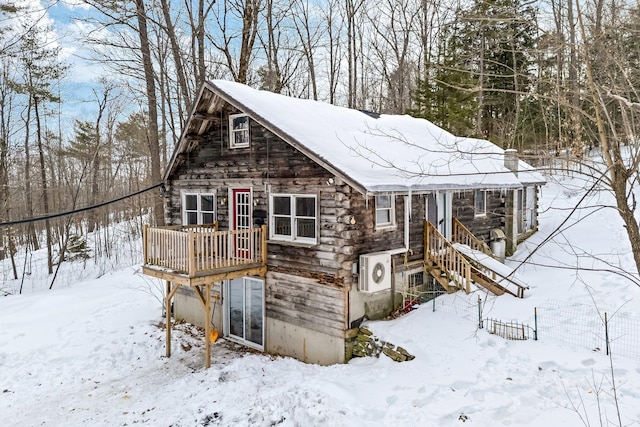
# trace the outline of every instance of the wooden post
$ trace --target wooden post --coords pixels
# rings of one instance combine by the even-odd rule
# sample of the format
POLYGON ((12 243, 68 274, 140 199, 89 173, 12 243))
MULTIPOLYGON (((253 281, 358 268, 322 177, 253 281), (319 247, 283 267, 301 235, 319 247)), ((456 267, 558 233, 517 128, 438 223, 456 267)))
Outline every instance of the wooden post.
POLYGON ((263 266, 267 266, 267 226, 262 224, 261 228, 262 234, 261 238, 262 254, 262 262, 263 266))
POLYGON ((148 260, 148 243, 147 239, 148 233, 148 226, 146 223, 143 228, 143 265, 146 265, 148 260))
POLYGON ((205 323, 205 368, 209 368, 211 364, 211 300, 211 294, 212 286, 209 282, 206 286, 205 323))
POLYGON ((171 291, 171 282, 167 280, 166 283, 165 312, 166 310, 166 357, 171 357, 171 296, 172 298, 171 291))
POLYGON ((428 223, 426 220, 424 223, 424 262, 427 263, 428 261, 429 242, 428 235, 428 223))
POLYGON ((470 269, 470 265, 467 263, 466 262, 465 269, 465 281, 466 288, 465 290, 468 295, 470 292, 471 272, 470 269))
POLYGON ((189 277, 195 277, 196 270, 195 255, 195 233, 189 230, 188 235, 188 255, 189 277))

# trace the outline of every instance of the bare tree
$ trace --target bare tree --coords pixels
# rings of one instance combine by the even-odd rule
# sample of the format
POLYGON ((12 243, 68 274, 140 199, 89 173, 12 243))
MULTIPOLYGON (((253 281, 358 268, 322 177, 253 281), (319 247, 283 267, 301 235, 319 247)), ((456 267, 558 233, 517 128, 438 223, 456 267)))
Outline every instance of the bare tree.
MULTIPOLYGON (((640 148, 637 141, 625 141, 614 118, 617 109, 622 108, 628 111, 640 112, 640 103, 631 101, 613 89, 614 85, 607 89, 601 82, 607 83, 606 75, 594 75, 594 68, 591 54, 592 46, 597 53, 596 57, 600 62, 606 57, 601 35, 602 28, 600 7, 596 8, 595 27, 596 37, 592 38, 588 37, 587 31, 580 6, 576 4, 579 27, 582 40, 582 55, 585 66, 588 93, 591 99, 597 128, 597 136, 607 174, 604 181, 615 197, 617 210, 624 223, 625 228, 631 247, 636 267, 640 273, 640 228, 635 216, 637 204, 633 190, 640 184, 640 148), (625 148, 625 143, 633 144, 625 148)), ((608 57, 610 66, 625 74, 622 64, 614 58, 608 57)), ((614 80, 609 79, 609 83, 620 83, 614 80)))
POLYGON ((364 0, 345 0, 345 16, 347 35, 347 55, 348 79, 347 106, 350 108, 356 108, 357 101, 358 71, 358 65, 359 53, 363 50, 358 48, 358 40, 362 41, 362 37, 358 38, 359 33, 358 28, 358 16, 364 4, 364 0))
POLYGON ((368 9, 369 17, 374 33, 371 42, 376 58, 375 63, 379 64, 378 73, 382 75, 386 83, 386 104, 383 110, 389 113, 404 114, 410 106, 412 87, 417 78, 415 65, 421 58, 411 56, 412 52, 417 52, 419 44, 413 39, 416 32, 416 27, 419 23, 420 10, 414 2, 410 0, 397 1, 389 0, 377 2, 376 7, 368 9))
POLYGON ((262 0, 235 0, 220 2, 214 14, 217 26, 215 34, 207 34, 209 41, 224 56, 228 69, 236 82, 247 83, 250 69, 251 61, 254 54, 254 46, 258 31, 258 18, 262 4, 262 0), (240 36, 236 32, 236 26, 232 19, 236 16, 240 16, 242 22, 240 36), (236 54, 233 47, 237 42, 240 37, 240 50, 236 54))
MULTIPOLYGON (((149 118, 147 139, 151 160, 151 178, 154 183, 160 183, 162 173, 161 171, 159 139, 157 100, 155 82, 155 77, 151 55, 147 25, 147 19, 145 7, 143 0, 136 0, 136 13, 138 25, 138 33, 146 86, 147 105, 149 118)), ((154 213, 155 223, 160 226, 164 224, 164 204, 162 199, 158 193, 154 199, 154 213)))
POLYGON ((342 30, 342 21, 339 20, 338 7, 338 0, 328 0, 325 7, 322 11, 326 27, 325 35, 327 36, 325 50, 328 50, 327 55, 327 66, 329 101, 332 104, 336 103, 336 94, 338 85, 340 78, 341 50, 342 40, 341 36, 342 30))
MULTIPOLYGON (((190 104, 193 94, 187 83, 186 70, 182 59, 183 51, 179 43, 172 17, 169 2, 168 0, 161 0, 161 8, 164 20, 164 26, 163 26, 170 41, 171 51, 175 65, 175 72, 180 90, 179 94, 182 104, 186 106, 190 104)), ((202 36, 204 36, 204 31, 201 31, 202 36)))
POLYGON ((318 26, 313 23, 310 8, 309 0, 295 0, 293 4, 294 10, 293 18, 296 31, 298 35, 307 64, 311 89, 311 99, 318 100, 318 91, 316 74, 315 53, 319 40, 318 26))

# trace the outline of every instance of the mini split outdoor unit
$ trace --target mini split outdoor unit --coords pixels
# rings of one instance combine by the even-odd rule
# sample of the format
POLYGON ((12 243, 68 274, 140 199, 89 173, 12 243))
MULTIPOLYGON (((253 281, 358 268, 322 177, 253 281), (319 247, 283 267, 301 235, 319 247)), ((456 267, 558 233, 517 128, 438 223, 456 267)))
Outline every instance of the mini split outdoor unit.
POLYGON ((391 278, 392 274, 391 267, 391 255, 386 252, 378 252, 369 254, 361 255, 359 259, 360 266, 359 283, 359 291, 373 293, 391 288, 391 278))

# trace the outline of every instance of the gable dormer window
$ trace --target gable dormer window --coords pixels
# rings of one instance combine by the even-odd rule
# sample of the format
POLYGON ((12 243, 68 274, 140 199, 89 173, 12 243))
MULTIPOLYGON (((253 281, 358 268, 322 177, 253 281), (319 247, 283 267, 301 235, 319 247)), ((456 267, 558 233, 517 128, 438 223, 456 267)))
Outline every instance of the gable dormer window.
POLYGON ((234 114, 229 116, 229 134, 230 148, 240 148, 249 147, 249 117, 245 114, 234 114))

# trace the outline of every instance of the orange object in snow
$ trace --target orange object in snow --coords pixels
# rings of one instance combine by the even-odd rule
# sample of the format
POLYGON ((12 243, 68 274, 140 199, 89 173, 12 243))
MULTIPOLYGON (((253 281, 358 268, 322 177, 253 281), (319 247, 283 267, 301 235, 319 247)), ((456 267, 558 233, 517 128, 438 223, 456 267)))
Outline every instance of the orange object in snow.
POLYGON ((210 331, 210 342, 212 343, 216 342, 219 336, 219 334, 217 330, 214 329, 210 331))

